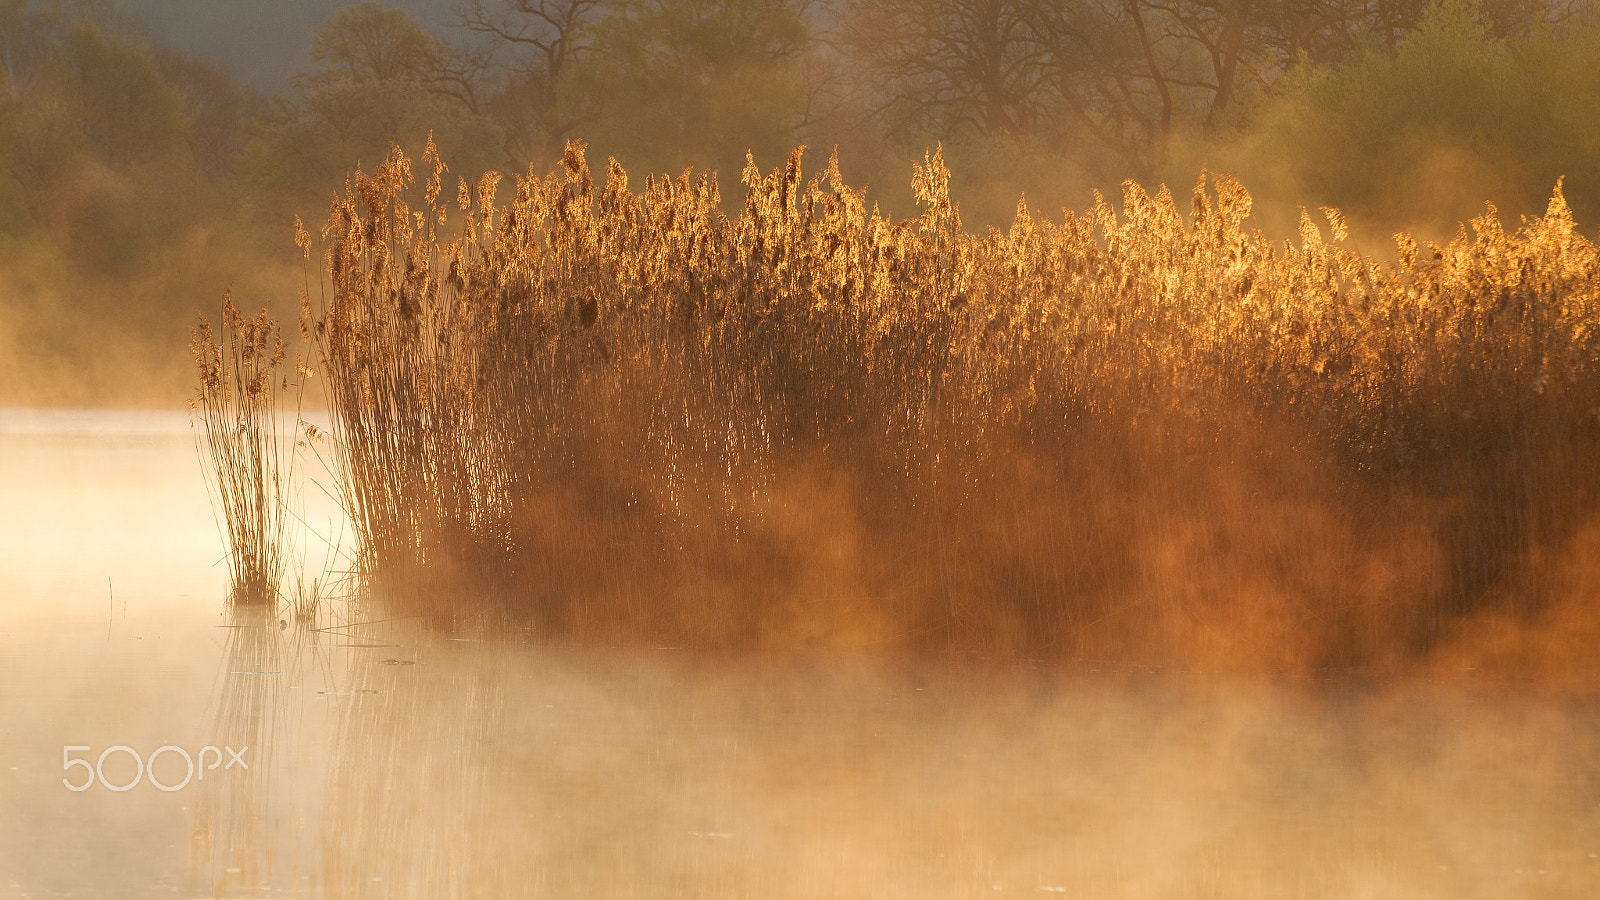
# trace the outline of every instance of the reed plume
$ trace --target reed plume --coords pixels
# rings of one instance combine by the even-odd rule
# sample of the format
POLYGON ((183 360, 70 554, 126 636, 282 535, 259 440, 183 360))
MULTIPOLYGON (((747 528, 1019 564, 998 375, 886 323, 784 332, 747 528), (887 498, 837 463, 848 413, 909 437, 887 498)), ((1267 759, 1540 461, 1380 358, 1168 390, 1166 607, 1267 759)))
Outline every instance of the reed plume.
POLYGON ((1197 627, 1273 645, 1280 633, 1304 633, 1321 663, 1372 659, 1364 632, 1418 650, 1444 639, 1450 622, 1495 604, 1526 612, 1545 602, 1522 564, 1541 548, 1559 547, 1595 511, 1600 342, 1600 265, 1556 187, 1546 214, 1508 233, 1492 208, 1443 246, 1398 235, 1393 262, 1355 253, 1338 210, 1302 216, 1299 242, 1276 242, 1245 226, 1252 198, 1231 178, 1201 174, 1186 217, 1170 193, 1125 184, 1120 211, 1104 200, 1050 223, 1021 204, 1008 231, 964 231, 941 153, 929 154, 913 173, 921 215, 892 221, 842 180, 836 158, 807 179, 800 148, 775 172, 745 167, 743 207, 727 215, 714 176, 647 177, 637 193, 615 159, 597 183, 577 142, 554 174, 460 179, 451 210, 442 163, 430 141, 420 189, 398 148, 372 175, 357 171, 322 232, 331 292, 321 309, 303 311, 325 375, 353 519, 375 588, 428 614, 512 616, 553 634, 736 646, 815 640, 1051 654, 1129 646, 1111 632, 1197 627), (1382 539, 1414 524, 1444 560, 1424 573, 1382 539), (1304 519, 1268 534, 1252 522, 1293 509, 1304 519))
POLYGON ((286 355, 281 333, 264 308, 255 318, 245 317, 234 304, 230 292, 224 299, 219 338, 204 316, 193 331, 190 347, 199 368, 199 388, 191 403, 199 453, 211 477, 210 488, 227 544, 231 602, 237 605, 276 605, 284 566, 284 529, 287 471, 280 463, 280 438, 276 411, 277 375, 286 355))

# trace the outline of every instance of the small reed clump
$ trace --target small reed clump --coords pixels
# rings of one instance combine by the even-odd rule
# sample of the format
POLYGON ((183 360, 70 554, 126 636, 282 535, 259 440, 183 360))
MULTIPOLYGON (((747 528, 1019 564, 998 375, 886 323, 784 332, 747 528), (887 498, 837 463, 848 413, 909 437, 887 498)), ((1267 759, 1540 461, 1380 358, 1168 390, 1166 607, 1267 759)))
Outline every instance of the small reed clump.
MULTIPOLYGON (((1120 213, 1105 201, 1053 224, 1020 205, 1009 231, 963 231, 939 153, 915 168, 920 217, 891 222, 842 181, 835 159, 807 180, 798 150, 771 175, 747 165, 743 210, 725 216, 714 177, 648 178, 638 193, 614 159, 598 184, 577 142, 555 174, 518 176, 503 208, 499 174, 459 182, 453 230, 438 155, 429 143, 420 193, 399 149, 371 175, 357 172, 322 233, 332 291, 321 310, 304 303, 305 330, 319 348, 352 515, 376 590, 425 614, 506 616, 564 636, 721 646, 833 643, 1039 654, 1216 655, 1283 654, 1282 664, 1355 665, 1430 649, 1481 609, 1533 615, 1555 590, 1528 561, 1560 549, 1596 510, 1600 352, 1600 266, 1556 188, 1547 214, 1508 234, 1491 209, 1445 246, 1399 236, 1395 263, 1347 250, 1341 214, 1303 215, 1298 245, 1245 229, 1252 199, 1234 180, 1201 175, 1185 218, 1171 195, 1126 184, 1120 213)), ((248 488, 258 469, 225 461, 248 488)))
POLYGON ((220 340, 205 317, 192 332, 191 348, 199 370, 199 390, 191 402, 199 453, 212 475, 213 498, 227 542, 231 602, 239 606, 276 605, 284 566, 284 531, 286 471, 280 464, 280 440, 276 410, 277 373, 286 356, 281 331, 264 310, 252 319, 241 314, 228 294, 223 303, 220 340))

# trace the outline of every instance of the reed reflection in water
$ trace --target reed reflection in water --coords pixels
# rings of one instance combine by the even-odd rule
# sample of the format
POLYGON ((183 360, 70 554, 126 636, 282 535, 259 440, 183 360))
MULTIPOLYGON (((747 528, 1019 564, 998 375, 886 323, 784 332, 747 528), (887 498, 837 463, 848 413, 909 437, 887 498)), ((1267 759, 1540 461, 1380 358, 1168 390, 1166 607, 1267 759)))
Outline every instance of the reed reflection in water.
MULTIPOLYGON (((190 853, 198 889, 208 884, 215 896, 248 896, 256 892, 267 893, 279 873, 275 867, 275 844, 271 774, 272 752, 286 736, 283 718, 285 703, 284 668, 286 654, 273 608, 233 603, 230 608, 224 665, 215 699, 216 709, 210 746, 220 748, 213 776, 207 779, 203 759, 190 853)), ((293 859, 287 874, 295 875, 293 859)))
POLYGON ((10 618, 0 633, 0 897, 740 897, 957 897, 1055 894, 1086 898, 1593 898, 1600 873, 1600 704, 1586 695, 1544 696, 1471 684, 1195 683, 1178 673, 1148 674, 1090 661, 1036 668, 1027 661, 803 654, 785 658, 554 647, 480 635, 431 633, 377 604, 328 599, 313 622, 223 607, 227 584, 186 421, 125 429, 110 417, 73 413, 23 428, 0 419, 0 508, 39 527, 7 532, 0 550, 0 597, 10 618), (129 746, 144 755, 164 745, 247 747, 248 769, 218 770, 184 791, 72 792, 62 786, 62 745, 129 746))
MULTIPOLYGON (((1090 664, 1071 671, 998 661, 913 662, 864 657, 715 660, 679 654, 573 650, 427 634, 407 620, 327 629, 298 651, 333 660, 321 699, 331 723, 324 796, 301 826, 315 835, 292 864, 259 847, 228 857, 241 871, 223 893, 247 896, 251 871, 272 872, 275 889, 297 884, 314 897, 824 896, 963 897, 1046 891, 1081 897, 1589 897, 1600 871, 1600 712, 1593 703, 1534 701, 1434 685, 1380 692, 1338 684, 1194 686, 1163 676, 1090 664)), ((271 740, 273 716, 257 704, 283 695, 240 678, 227 740, 271 740)), ((240 780, 229 808, 244 816, 286 814, 240 780)), ((238 842, 274 828, 213 820, 238 842)), ((240 652, 239 661, 272 665, 265 649, 240 652)))

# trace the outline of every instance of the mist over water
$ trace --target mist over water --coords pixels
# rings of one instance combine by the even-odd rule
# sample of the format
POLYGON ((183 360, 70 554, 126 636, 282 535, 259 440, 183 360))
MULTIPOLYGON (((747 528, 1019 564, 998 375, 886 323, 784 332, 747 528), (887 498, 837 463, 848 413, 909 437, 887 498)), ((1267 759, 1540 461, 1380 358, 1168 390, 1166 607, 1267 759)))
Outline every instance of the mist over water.
MULTIPOLYGON (((878 896, 1588 898, 1600 878, 1600 708, 1590 696, 1538 697, 1474 686, 1470 677, 1392 684, 1321 679, 1198 678, 1102 658, 1043 664, 1029 659, 830 652, 728 656, 669 649, 570 648, 385 620, 382 605, 329 600, 314 626, 280 614, 223 613, 222 550, 182 415, 6 412, 0 419, 0 507, 5 525, 0 574, 8 625, 0 635, 0 894, 7 897, 878 896), (147 758, 160 746, 241 748, 249 769, 216 767, 181 789, 69 790, 84 770, 62 770, 63 746, 91 762, 119 744, 147 758)), ((105 758, 103 780, 123 785, 136 775, 129 753, 105 758)), ((186 774, 180 755, 167 751, 149 772, 170 786, 186 774)))

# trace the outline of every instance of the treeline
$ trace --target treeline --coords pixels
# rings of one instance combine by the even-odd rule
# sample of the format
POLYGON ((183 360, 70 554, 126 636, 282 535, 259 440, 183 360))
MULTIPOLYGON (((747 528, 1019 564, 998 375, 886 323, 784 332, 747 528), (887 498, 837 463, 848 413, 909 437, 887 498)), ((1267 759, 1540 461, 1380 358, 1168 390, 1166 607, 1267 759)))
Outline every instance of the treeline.
POLYGON ((232 280, 259 297, 276 288, 269 262, 282 251, 260 252, 279 243, 257 230, 247 210, 261 202, 239 169, 243 150, 268 103, 216 64, 137 40, 124 22, 98 22, 76 8, 0 0, 0 403, 178 402, 188 371, 181 358, 184 326, 232 280))
POLYGON ((914 209, 905 174, 926 149, 942 143, 966 224, 1006 226, 1023 192, 1035 208, 1081 207, 1125 179, 1190 184, 1201 167, 1237 175, 1257 193, 1256 222, 1292 234, 1300 206, 1339 205, 1381 237, 1402 226, 1446 237, 1489 198, 1508 213, 1538 212, 1558 177, 1580 222, 1600 216, 1600 31, 1587 0, 1307 0, 465 0, 453 6, 446 26, 429 30, 412 13, 367 2, 336 12, 309 39, 308 66, 283 95, 262 94, 216 63, 155 44, 95 4, 0 0, 0 402, 87 402, 108 385, 125 396, 181 397, 185 324, 231 283, 242 306, 290 297, 300 269, 286 238, 294 214, 313 222, 356 165, 375 166, 394 144, 418 153, 430 132, 459 173, 549 171, 572 138, 638 172, 741 171, 747 151, 768 166, 797 145, 839 149, 842 168, 892 214, 914 209), (109 329, 126 338, 107 350, 109 329))

